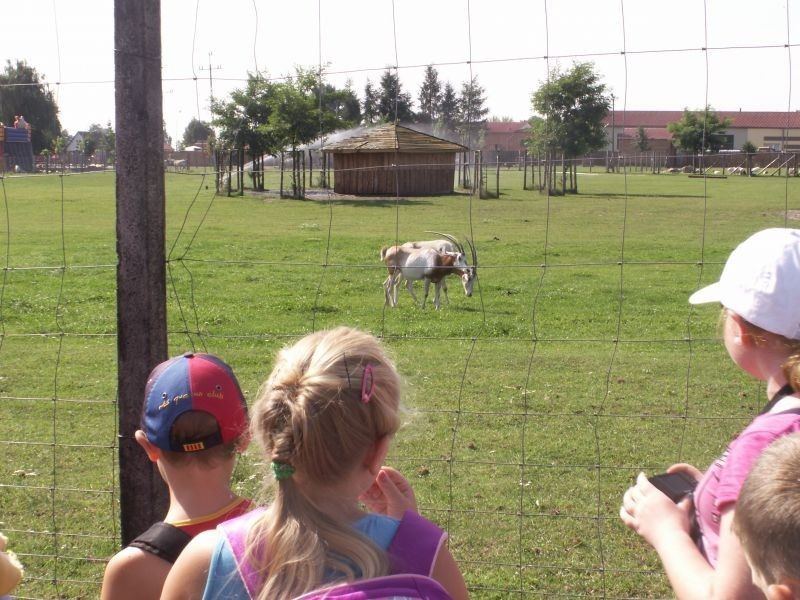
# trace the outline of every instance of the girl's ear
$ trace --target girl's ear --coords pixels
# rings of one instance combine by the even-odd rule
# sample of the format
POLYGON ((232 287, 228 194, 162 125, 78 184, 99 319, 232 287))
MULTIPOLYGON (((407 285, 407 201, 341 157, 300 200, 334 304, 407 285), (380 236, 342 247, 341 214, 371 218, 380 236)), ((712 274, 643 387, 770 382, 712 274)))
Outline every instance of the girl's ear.
POLYGON ((368 469, 372 475, 376 476, 383 464, 391 443, 393 436, 391 435, 385 435, 375 441, 375 442, 365 458, 364 467, 368 469))
POLYGON ((727 317, 729 320, 729 327, 732 327, 732 336, 734 343, 747 346, 754 344, 754 339, 749 333, 746 321, 739 315, 730 311, 727 317))
POLYGON ((143 448, 147 455, 149 460, 154 463, 157 462, 160 457, 161 453, 160 449, 151 443, 147 438, 145 433, 141 430, 137 430, 135 433, 135 438, 137 442, 143 448))

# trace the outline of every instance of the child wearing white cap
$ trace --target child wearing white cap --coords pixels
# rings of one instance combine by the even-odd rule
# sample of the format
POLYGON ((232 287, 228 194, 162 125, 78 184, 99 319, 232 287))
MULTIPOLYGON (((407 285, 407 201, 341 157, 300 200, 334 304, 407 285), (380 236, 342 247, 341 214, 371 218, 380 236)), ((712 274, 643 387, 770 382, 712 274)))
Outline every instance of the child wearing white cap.
POLYGON ((101 600, 146 600, 159 598, 166 577, 183 548, 199 533, 216 527, 220 522, 242 515, 251 508, 250 500, 237 496, 230 488, 230 480, 236 461, 236 454, 245 450, 249 441, 249 426, 246 402, 234 373, 228 365, 212 354, 187 353, 159 364, 150 374, 146 385, 141 428, 135 432, 135 438, 152 462, 157 464, 160 473, 169 488, 170 502, 164 521, 156 523, 113 557, 106 566, 101 593, 101 600))
POLYGON ((688 464, 671 465, 669 472, 682 471, 698 481, 692 497, 674 503, 642 474, 624 494, 620 515, 624 523, 645 539, 658 552, 677 599, 763 598, 761 591, 752 582, 751 573, 739 539, 732 529, 737 499, 748 473, 761 452, 777 438, 800 430, 800 269, 800 229, 771 228, 756 233, 740 244, 728 258, 719 281, 696 292, 689 299, 691 304, 719 303, 723 306, 722 337, 729 355, 740 368, 766 383, 768 401, 759 414, 704 473, 688 464), (696 522, 697 532, 692 531, 691 522, 696 522))

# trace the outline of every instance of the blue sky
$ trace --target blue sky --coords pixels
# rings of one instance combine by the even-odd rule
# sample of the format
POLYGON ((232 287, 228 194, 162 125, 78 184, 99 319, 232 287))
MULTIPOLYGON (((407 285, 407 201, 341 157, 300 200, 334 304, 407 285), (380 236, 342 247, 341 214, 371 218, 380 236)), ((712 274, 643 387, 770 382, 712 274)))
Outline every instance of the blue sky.
MULTIPOLYGON (((162 0, 162 47, 164 114, 170 136, 181 135, 190 118, 208 119, 209 63, 216 98, 242 85, 249 71, 276 77, 292 72, 296 65, 311 67, 327 63, 330 82, 342 87, 349 78, 360 95, 367 78, 377 81, 385 67, 397 64, 404 90, 416 96, 425 65, 435 63, 442 79, 458 87, 474 75, 485 89, 491 115, 521 120, 530 117, 530 96, 553 66, 568 67, 574 60, 591 61, 616 97, 617 110, 679 110, 686 106, 697 109, 708 103, 720 110, 795 110, 800 108, 800 88, 796 74, 800 65, 800 0, 673 0, 668 3, 645 0, 297 0, 270 3, 262 0, 162 0)), ((25 60, 46 76, 58 98, 62 125, 71 131, 114 120, 113 0, 45 0, 13 3, 0 0, 7 16, 0 42, 0 56, 25 60)))

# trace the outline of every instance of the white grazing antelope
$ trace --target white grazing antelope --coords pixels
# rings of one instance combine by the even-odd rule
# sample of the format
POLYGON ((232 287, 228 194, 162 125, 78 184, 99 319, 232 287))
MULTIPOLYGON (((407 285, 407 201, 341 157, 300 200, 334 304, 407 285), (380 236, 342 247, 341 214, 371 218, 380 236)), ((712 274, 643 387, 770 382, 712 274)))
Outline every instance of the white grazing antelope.
MULTIPOLYGON (((464 247, 455 237, 448 234, 434 231, 426 231, 426 233, 432 233, 443 236, 444 239, 406 242, 400 246, 405 249, 411 249, 432 248, 442 253, 450 252, 453 253, 459 252, 465 255, 464 247)), ((446 276, 441 282, 441 288, 444 293, 445 302, 449 305, 448 287, 447 289, 446 276)), ((409 289, 413 290, 413 282, 409 289)), ((396 285, 399 285, 399 280, 396 285)))
POLYGON ((433 248, 418 248, 398 246, 383 247, 380 252, 380 258, 386 265, 389 273, 383 285, 385 292, 385 305, 397 306, 398 288, 401 281, 406 280, 406 286, 414 301, 418 303, 417 298, 413 290, 413 282, 420 279, 424 281, 424 294, 421 307, 424 308, 428 294, 430 282, 434 282, 435 286, 434 306, 440 308, 440 290, 447 275, 454 273, 460 275, 466 296, 471 296, 474 283, 477 273, 477 256, 473 244, 468 240, 473 258, 473 266, 467 266, 463 252, 441 252, 433 248))

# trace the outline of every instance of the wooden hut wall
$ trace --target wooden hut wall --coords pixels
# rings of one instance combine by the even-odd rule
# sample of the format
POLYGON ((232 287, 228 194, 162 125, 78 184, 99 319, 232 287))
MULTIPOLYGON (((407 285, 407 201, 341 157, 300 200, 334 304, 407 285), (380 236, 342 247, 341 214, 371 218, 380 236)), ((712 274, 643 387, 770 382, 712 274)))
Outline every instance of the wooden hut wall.
POLYGON ((454 189, 455 153, 334 153, 334 164, 335 176, 334 191, 341 194, 364 195, 385 195, 420 196, 452 193, 454 189))

